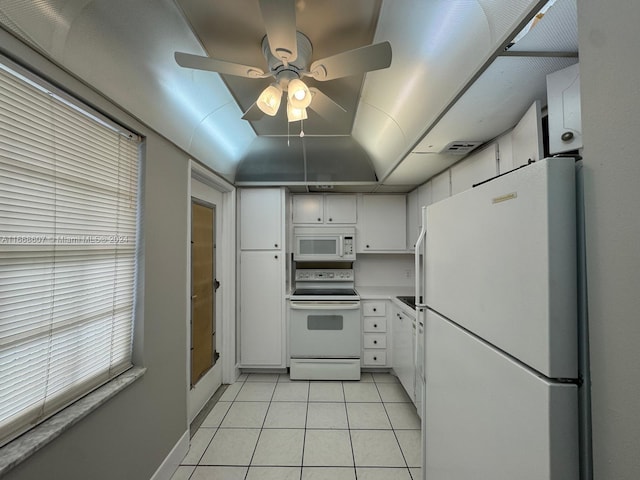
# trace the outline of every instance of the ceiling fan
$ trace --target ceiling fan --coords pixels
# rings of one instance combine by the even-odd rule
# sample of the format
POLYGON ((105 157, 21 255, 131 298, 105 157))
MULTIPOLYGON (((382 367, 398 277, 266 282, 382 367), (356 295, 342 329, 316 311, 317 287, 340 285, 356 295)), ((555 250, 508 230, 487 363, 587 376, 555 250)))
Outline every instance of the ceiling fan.
POLYGON ((289 122, 307 119, 307 108, 311 109, 327 120, 346 110, 316 88, 310 88, 302 81, 302 77, 311 77, 319 81, 326 81, 390 67, 392 56, 390 42, 382 42, 347 51, 315 61, 309 65, 313 50, 310 40, 302 33, 296 30, 295 0, 258 0, 267 36, 262 39, 262 50, 268 66, 268 72, 254 66, 249 66, 208 57, 179 52, 174 55, 177 63, 183 67, 249 78, 274 78, 274 82, 264 89, 254 104, 243 114, 242 118, 250 121, 259 120, 264 114, 275 116, 279 109, 284 91, 287 97, 287 117, 289 122))

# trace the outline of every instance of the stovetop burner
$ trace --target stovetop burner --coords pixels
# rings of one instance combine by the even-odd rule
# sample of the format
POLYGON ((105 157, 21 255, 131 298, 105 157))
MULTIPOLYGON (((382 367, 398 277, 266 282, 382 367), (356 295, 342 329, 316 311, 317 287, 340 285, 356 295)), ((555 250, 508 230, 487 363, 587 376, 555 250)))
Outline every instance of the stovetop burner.
POLYGON ((355 290, 346 288, 298 288, 293 292, 293 296, 357 296, 357 292, 355 290))

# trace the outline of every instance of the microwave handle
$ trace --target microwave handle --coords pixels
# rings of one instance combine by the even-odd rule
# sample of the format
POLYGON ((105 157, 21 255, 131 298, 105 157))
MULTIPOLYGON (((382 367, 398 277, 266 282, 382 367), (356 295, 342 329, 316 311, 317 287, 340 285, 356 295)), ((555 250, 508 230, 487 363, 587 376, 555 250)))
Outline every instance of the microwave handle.
POLYGON ((337 238, 339 238, 339 249, 338 253, 339 257, 343 257, 344 255, 344 237, 345 236, 341 235, 337 238))

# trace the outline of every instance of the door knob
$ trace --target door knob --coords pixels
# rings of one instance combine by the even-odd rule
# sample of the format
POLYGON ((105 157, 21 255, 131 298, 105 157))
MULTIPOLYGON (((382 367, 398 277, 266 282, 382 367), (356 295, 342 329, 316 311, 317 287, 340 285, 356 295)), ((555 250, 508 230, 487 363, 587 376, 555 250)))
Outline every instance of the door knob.
POLYGON ((574 137, 574 136, 573 132, 568 131, 561 134, 561 140, 565 142, 571 141, 574 137))

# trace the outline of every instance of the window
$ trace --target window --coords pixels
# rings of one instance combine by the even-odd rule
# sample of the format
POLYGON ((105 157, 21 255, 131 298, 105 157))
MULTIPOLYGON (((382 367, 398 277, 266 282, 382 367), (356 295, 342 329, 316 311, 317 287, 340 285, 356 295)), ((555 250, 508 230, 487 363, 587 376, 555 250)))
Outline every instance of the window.
POLYGON ((131 367, 132 328, 135 298, 139 139, 94 113, 90 113, 17 67, 0 65, 0 446, 131 367))

